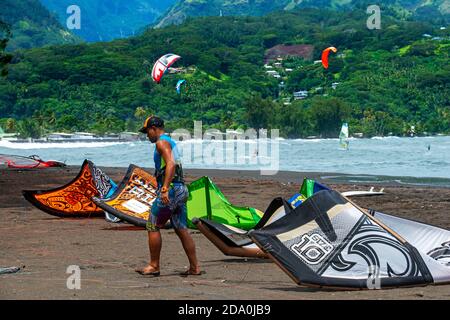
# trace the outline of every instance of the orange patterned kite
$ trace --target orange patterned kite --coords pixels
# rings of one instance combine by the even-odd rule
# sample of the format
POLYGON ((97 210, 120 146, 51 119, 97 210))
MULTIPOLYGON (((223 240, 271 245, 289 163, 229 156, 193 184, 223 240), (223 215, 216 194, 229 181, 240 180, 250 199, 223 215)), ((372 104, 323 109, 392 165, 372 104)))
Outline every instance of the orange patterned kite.
POLYGON ((61 187, 45 191, 23 191, 24 197, 35 206, 40 209, 49 214, 61 217, 83 217, 100 216, 104 215, 103 210, 96 205, 91 199, 94 196, 103 197, 111 193, 116 187, 113 181, 104 173, 94 165, 91 161, 85 160, 79 173, 76 178, 69 183, 61 187))
POLYGON ((144 225, 148 218, 150 210, 157 196, 156 192, 157 188, 157 183, 155 177, 135 165, 130 165, 127 173, 115 193, 110 198, 104 199, 93 198, 93 200, 96 204, 109 213, 119 218, 136 225, 144 225))

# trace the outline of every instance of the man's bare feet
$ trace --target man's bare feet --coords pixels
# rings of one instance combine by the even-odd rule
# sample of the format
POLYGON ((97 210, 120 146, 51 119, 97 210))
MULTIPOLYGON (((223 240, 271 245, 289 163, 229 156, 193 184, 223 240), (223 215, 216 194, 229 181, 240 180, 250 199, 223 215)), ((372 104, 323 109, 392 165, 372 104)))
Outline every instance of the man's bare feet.
POLYGON ((180 272, 180 276, 186 277, 191 275, 192 276, 198 276, 204 274, 205 274, 205 272, 200 270, 200 268, 197 268, 193 269, 191 268, 187 270, 181 273, 180 272))
POLYGON ((160 276, 160 270, 150 265, 147 265, 147 266, 140 268, 135 269, 136 272, 142 275, 150 275, 155 277, 160 276))

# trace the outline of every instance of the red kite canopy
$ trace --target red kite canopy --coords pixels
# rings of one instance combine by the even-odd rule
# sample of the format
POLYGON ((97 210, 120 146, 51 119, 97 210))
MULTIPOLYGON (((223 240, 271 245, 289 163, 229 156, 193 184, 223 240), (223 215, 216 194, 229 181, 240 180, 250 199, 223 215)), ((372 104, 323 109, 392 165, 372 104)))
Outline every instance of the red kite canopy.
POLYGON ((322 63, 325 69, 327 69, 329 65, 328 60, 328 58, 330 51, 333 51, 335 54, 337 51, 338 50, 334 47, 330 47, 326 49, 325 49, 322 54, 322 63))
POLYGON ((181 58, 180 56, 173 54, 166 54, 157 60, 153 67, 152 73, 152 77, 155 82, 160 83, 161 80, 164 75, 173 64, 181 58))
POLYGON ((27 157, 21 156, 12 155, 0 154, 0 164, 5 164, 8 168, 31 169, 38 168, 61 167, 65 167, 66 164, 58 161, 52 160, 46 161, 42 160, 39 156, 35 155, 27 157))

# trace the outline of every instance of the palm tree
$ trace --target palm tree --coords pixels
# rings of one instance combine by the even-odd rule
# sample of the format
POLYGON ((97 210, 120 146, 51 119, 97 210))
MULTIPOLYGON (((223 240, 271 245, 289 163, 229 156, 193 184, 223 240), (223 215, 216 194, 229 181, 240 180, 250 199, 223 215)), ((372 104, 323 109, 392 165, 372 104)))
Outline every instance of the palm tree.
POLYGON ((147 111, 143 108, 145 107, 137 107, 135 111, 135 113, 134 115, 137 120, 141 120, 141 121, 146 117, 147 113, 147 111))
POLYGON ((5 126, 6 131, 10 133, 14 133, 16 130, 16 120, 12 118, 8 118, 6 122, 6 128, 5 126))
POLYGON ((56 116, 54 112, 50 113, 47 117, 47 123, 53 126, 56 122, 56 116))

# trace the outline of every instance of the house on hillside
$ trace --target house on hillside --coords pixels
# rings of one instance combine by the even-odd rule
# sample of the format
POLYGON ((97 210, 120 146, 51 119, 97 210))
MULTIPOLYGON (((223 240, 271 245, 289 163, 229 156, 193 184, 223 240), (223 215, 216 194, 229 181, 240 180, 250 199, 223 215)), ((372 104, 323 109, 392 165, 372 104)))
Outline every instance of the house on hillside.
POLYGON ((288 96, 287 98, 283 98, 283 105, 291 105, 291 100, 288 96))
POLYGON ((266 73, 271 76, 275 78, 279 78, 281 77, 280 75, 277 71, 273 70, 267 70, 266 73))
POLYGON ((323 91, 323 87, 317 87, 313 89, 315 91, 313 92, 323 91))
POLYGON ((298 57, 302 58, 306 60, 312 60, 313 54, 314 46, 310 45, 277 45, 267 50, 265 54, 265 63, 276 60, 277 61, 281 61, 286 58, 291 57, 298 57))
POLYGON ((302 91, 298 91, 293 93, 294 98, 295 100, 299 100, 304 99, 308 97, 308 91, 304 90, 302 91))

